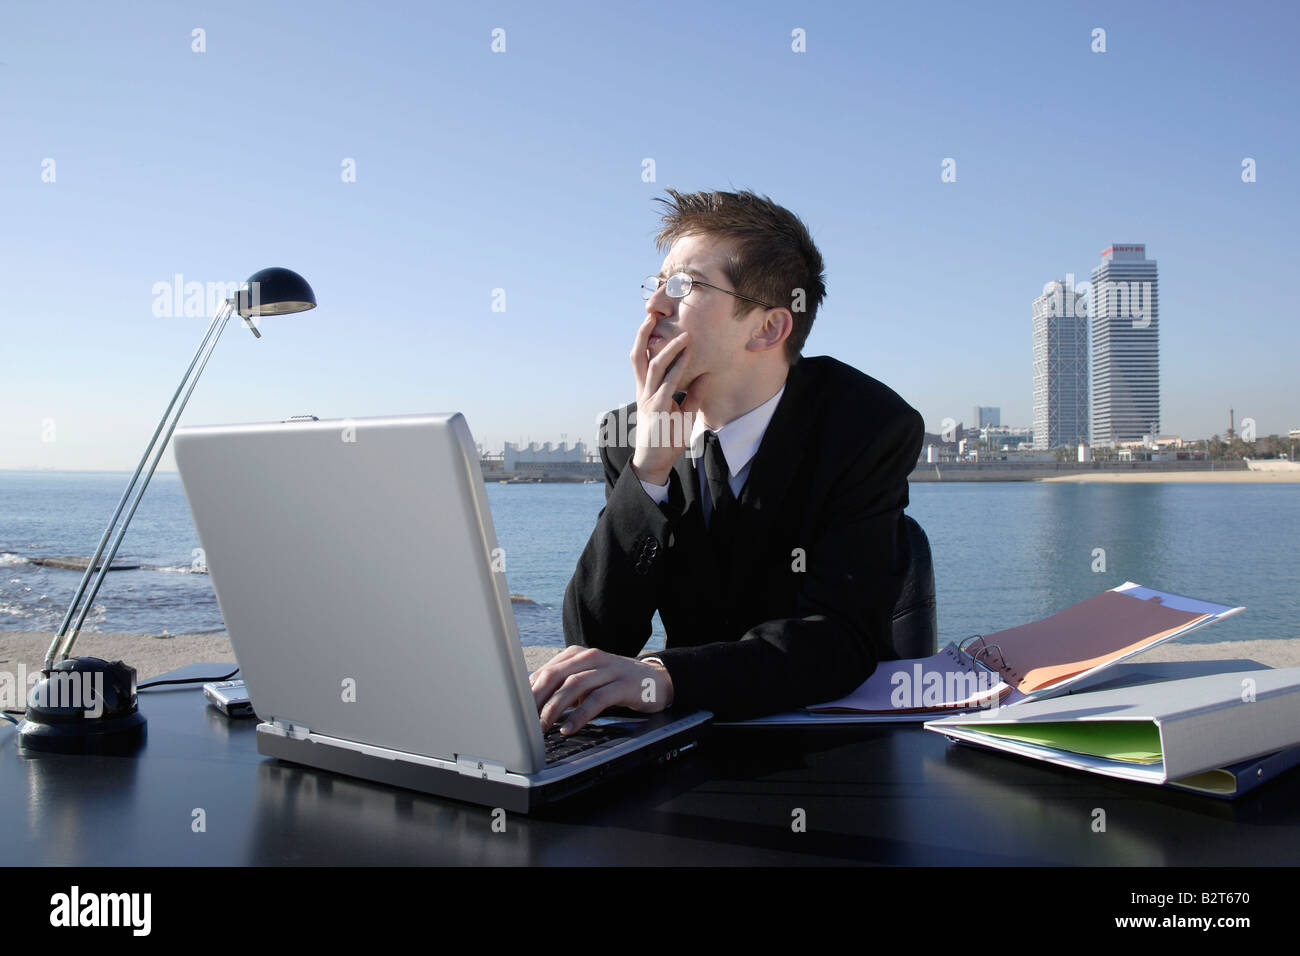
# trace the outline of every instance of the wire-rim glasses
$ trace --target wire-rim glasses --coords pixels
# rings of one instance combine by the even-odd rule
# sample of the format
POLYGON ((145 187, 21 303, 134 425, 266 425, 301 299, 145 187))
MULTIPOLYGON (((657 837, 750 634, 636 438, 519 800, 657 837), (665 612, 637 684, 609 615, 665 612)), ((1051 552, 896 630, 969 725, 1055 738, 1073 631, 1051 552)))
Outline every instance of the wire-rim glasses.
MULTIPOLYGON (((680 299, 688 295, 696 283, 769 308, 775 307, 759 300, 731 291, 692 277, 685 273, 680 272, 672 275, 662 282, 665 293, 672 298, 680 299)), ((659 276, 648 276, 641 285, 643 298, 647 300, 660 289, 661 283, 659 276)))

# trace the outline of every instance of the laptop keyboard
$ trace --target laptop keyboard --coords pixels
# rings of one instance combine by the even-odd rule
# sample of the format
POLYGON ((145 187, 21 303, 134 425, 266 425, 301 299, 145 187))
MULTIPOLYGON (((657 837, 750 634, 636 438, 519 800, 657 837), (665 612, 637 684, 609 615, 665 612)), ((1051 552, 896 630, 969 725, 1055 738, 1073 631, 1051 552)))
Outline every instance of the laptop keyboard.
POLYGON ((558 725, 553 727, 543 735, 547 764, 553 763, 594 748, 610 740, 625 737, 631 733, 627 729, 615 726, 585 726, 572 735, 567 736, 561 735, 558 725))

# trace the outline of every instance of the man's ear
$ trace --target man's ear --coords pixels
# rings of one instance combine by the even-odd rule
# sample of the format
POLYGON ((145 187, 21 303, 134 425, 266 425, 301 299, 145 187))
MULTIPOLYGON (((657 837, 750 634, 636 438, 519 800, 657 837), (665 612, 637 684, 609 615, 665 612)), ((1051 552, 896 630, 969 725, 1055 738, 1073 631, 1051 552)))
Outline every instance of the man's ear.
POLYGON ((765 312, 761 323, 754 332, 746 346, 748 351, 764 351, 781 346, 793 331, 793 320, 790 311, 786 309, 770 309, 765 312))

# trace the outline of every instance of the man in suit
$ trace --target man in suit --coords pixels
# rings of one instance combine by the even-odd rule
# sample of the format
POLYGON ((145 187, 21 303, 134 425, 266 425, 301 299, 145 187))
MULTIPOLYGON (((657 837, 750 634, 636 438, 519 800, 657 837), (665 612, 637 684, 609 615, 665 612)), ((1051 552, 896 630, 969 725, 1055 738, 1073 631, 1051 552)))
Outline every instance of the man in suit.
POLYGON ((567 648, 530 677, 544 731, 564 716, 561 733, 572 733, 609 706, 653 713, 671 706, 708 709, 723 719, 742 719, 836 699, 862 684, 881 660, 894 659, 891 620, 911 556, 902 514, 908 502, 907 478, 919 455, 923 434, 922 417, 885 384, 832 357, 800 355, 825 290, 821 256, 800 219, 752 192, 680 194, 669 188, 673 200, 658 238, 660 249, 671 244, 660 275, 646 281, 647 312, 631 351, 638 399, 607 414, 598 442, 606 480, 606 503, 565 593, 563 616, 567 648), (640 658, 657 609, 665 627, 667 649, 640 658))

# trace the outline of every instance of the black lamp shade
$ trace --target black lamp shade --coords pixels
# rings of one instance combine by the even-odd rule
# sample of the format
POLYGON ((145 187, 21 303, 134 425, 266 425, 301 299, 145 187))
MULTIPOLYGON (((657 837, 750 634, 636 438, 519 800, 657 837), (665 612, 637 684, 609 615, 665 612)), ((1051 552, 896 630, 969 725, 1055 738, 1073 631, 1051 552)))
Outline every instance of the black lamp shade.
POLYGON ((237 295, 237 310, 241 316, 281 315, 309 310, 316 306, 316 300, 313 290, 304 278, 291 270, 281 267, 271 267, 251 275, 237 295))

